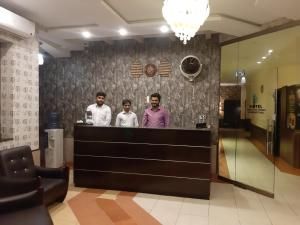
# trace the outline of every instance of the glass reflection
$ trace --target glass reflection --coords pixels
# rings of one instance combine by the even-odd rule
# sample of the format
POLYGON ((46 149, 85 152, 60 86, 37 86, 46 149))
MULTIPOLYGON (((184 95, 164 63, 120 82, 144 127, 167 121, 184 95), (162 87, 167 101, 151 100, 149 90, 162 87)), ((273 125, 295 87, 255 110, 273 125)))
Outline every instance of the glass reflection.
MULTIPOLYGON (((276 171, 276 179, 281 181, 286 179, 290 173, 300 175, 300 163, 296 156, 300 149, 300 142, 296 142, 300 136, 300 127, 296 127, 300 120, 299 107, 296 100, 297 92, 300 88, 300 81, 297 77, 300 67, 300 26, 291 28, 260 36, 222 47, 220 101, 220 128, 219 151, 219 175, 224 176, 238 182, 269 193, 274 193, 274 179, 276 171), (226 109, 226 102, 230 102, 229 106, 230 110, 226 109), (239 94, 239 98, 233 97, 239 94), (230 118, 226 117, 226 112, 230 118), (232 103, 235 99, 236 104, 232 103), (276 167, 273 166, 276 161, 276 167), (235 82, 231 81, 235 78, 235 82)), ((282 188, 282 183, 278 183, 275 188, 282 188)))

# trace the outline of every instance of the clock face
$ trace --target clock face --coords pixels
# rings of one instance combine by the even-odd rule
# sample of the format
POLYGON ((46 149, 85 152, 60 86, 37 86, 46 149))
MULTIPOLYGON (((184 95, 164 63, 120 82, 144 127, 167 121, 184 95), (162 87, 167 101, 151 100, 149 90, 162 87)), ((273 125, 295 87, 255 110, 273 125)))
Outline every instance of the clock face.
POLYGON ((154 76, 156 74, 157 70, 156 66, 153 64, 147 64, 145 67, 145 74, 150 77, 154 76))
POLYGON ((190 80, 188 81, 194 81, 194 80, 200 73, 202 69, 202 65, 200 61, 196 56, 190 55, 185 57, 184 57, 182 61, 181 62, 180 66, 181 74, 187 78, 190 80))
POLYGON ((184 73, 185 72, 187 74, 194 74, 198 72, 201 66, 200 61, 196 58, 192 56, 188 56, 190 57, 186 57, 182 62, 181 67, 184 73))

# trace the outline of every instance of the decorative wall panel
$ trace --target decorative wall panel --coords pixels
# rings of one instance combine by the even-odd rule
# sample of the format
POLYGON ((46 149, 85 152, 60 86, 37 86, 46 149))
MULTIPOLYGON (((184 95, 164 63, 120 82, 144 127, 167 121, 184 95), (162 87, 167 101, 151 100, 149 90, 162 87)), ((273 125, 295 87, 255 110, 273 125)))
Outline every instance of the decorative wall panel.
POLYGON ((1 50, 1 89, 5 92, 1 92, 1 133, 3 138, 12 137, 13 140, 0 143, 0 150, 23 145, 29 145, 33 149, 39 149, 39 88, 38 65, 38 42, 35 38, 23 40, 4 31, 0 30, 1 50), (2 107, 4 103, 7 107, 2 107), (10 88, 10 94, 7 94, 9 90, 10 88))
POLYGON ((58 59, 48 58, 40 71, 40 113, 41 123, 45 128, 47 121, 47 115, 52 111, 59 111, 66 137, 73 137, 73 125, 75 121, 84 117, 84 112, 87 106, 95 101, 95 95, 97 91, 103 91, 107 93, 106 104, 110 106, 113 114, 111 126, 115 124, 116 115, 122 110, 122 99, 127 98, 132 100, 132 107, 140 122, 146 106, 145 97, 155 92, 159 92, 162 96, 161 104, 171 113, 171 127, 188 128, 194 128, 200 114, 208 115, 208 122, 212 127, 215 140, 218 127, 219 78, 220 68, 220 48, 217 35, 213 35, 211 40, 206 40, 204 36, 196 36, 185 46, 179 41, 172 41, 167 38, 157 38, 145 39, 144 43, 138 43, 132 40, 115 41, 113 46, 100 42, 93 42, 85 51, 73 52, 71 58, 65 59, 58 59), (132 62, 136 59, 140 60, 142 65, 151 64, 158 66, 161 58, 167 58, 171 66, 171 74, 167 77, 158 76, 148 77, 144 75, 135 79, 130 73, 132 62), (196 55, 204 65, 203 71, 192 83, 180 75, 179 65, 182 59, 189 54, 196 55))

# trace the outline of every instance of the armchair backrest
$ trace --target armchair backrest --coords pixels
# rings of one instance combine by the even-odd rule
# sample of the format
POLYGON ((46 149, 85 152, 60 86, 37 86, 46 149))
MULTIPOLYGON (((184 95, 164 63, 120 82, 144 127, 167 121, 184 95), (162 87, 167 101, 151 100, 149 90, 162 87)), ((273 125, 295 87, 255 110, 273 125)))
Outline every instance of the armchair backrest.
POLYGON ((31 148, 28 146, 20 146, 22 147, 17 147, 0 151, 0 173, 2 176, 17 177, 34 177, 36 174, 31 148))

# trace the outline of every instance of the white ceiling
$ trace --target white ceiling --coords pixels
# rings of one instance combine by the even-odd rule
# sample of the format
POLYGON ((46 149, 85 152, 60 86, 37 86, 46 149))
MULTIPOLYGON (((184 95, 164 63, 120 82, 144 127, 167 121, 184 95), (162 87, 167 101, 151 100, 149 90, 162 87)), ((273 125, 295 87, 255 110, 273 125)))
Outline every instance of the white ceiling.
MULTIPOLYGON (((166 23, 162 17, 161 11, 163 0, 0 0, 0 6, 5 8, 38 24, 38 35, 43 49, 55 57, 64 57, 69 56, 71 50, 82 50, 85 42, 92 40, 102 40, 111 44, 114 40, 118 40, 124 38, 133 38, 140 42, 146 37, 161 36, 159 27, 166 23), (81 35, 81 31, 89 31, 93 34, 89 40, 85 40, 81 35), (118 31, 121 28, 126 28, 129 32, 127 37, 120 37, 118 31)), ((296 20, 300 20, 300 0, 210 0, 211 13, 208 19, 200 29, 200 32, 219 33, 223 33, 235 36, 242 36, 259 31, 267 24, 278 19, 285 18, 296 20)), ((175 36, 171 33, 167 35, 175 36)))
POLYGON ((222 47, 221 54, 221 83, 236 83, 237 81, 234 73, 238 70, 244 70, 246 73, 246 77, 258 71, 275 69, 274 71, 278 68, 292 66, 300 66, 300 25, 264 35, 227 45, 222 47), (268 50, 273 49, 272 54, 268 54, 268 50), (267 59, 261 59, 264 55, 267 59), (256 63, 260 60, 261 64, 256 63))

